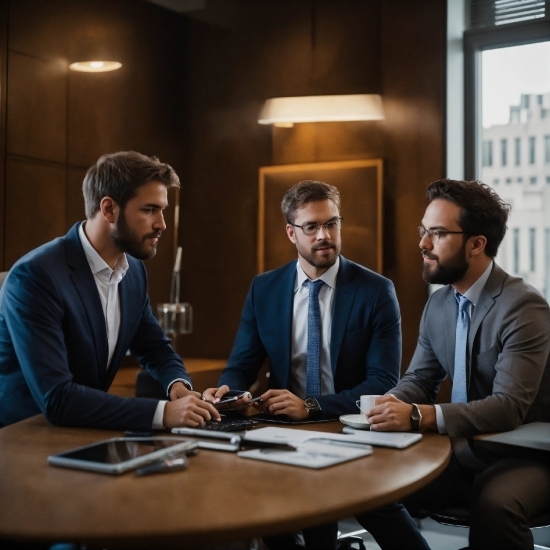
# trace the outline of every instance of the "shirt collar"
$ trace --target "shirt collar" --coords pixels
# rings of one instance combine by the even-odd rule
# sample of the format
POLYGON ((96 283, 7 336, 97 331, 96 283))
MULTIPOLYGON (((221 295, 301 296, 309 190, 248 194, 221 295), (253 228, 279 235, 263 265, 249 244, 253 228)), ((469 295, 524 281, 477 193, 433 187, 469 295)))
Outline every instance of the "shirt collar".
POLYGON ((478 279, 467 291, 464 295, 475 307, 477 303, 489 277, 494 263, 492 260, 489 265, 482 275, 478 279))
POLYGON ((84 231, 84 227, 85 221, 79 225, 79 237, 87 260, 91 270, 94 275, 99 274, 103 274, 102 271, 110 277, 114 273, 120 273, 120 280, 123 277, 128 269, 129 265, 125 254, 122 255, 121 259, 117 263, 114 270, 105 262, 93 247, 89 241, 84 231))
MULTIPOLYGON (((327 285, 334 289, 335 289, 336 285, 336 280, 339 268, 340 262, 339 255, 334 265, 329 268, 319 279, 324 281, 323 282, 327 285)), ((299 261, 297 261, 297 273, 295 287, 295 291, 300 288, 303 284, 308 278, 307 276, 301 267, 299 261)))

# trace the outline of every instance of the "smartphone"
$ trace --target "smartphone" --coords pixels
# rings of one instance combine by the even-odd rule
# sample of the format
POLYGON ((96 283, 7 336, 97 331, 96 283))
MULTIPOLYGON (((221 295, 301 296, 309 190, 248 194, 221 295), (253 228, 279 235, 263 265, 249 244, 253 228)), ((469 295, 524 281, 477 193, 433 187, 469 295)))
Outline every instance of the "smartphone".
MULTIPOLYGON (((219 407, 223 409, 232 408, 240 400, 246 397, 250 399, 253 398, 249 391, 234 390, 230 390, 225 394, 218 403, 213 403, 214 407, 218 408, 219 407)), ((248 405, 248 402, 245 404, 248 405)))

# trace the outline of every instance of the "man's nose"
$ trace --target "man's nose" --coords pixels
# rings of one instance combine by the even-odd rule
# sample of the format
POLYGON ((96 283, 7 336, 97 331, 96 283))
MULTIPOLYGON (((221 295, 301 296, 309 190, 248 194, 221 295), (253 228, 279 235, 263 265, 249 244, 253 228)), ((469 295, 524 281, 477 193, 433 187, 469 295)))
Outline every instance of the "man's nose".
POLYGON ((166 225, 163 213, 161 211, 160 213, 156 220, 155 219, 154 229, 161 230, 159 231, 163 231, 166 229, 166 225))
POLYGON ((331 236, 327 229, 326 229, 325 225, 322 224, 320 225, 316 235, 317 240, 326 240, 331 238, 331 236))
POLYGON ((423 237, 420 238, 419 247, 421 249, 431 249, 433 248, 433 244, 427 233, 425 233, 423 237))

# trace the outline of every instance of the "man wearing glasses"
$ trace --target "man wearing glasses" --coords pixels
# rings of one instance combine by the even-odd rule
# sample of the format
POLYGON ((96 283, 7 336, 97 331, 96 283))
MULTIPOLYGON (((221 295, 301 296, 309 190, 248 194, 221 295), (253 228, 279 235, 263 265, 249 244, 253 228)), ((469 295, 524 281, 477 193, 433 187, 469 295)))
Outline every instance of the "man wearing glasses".
MULTIPOLYGON (((253 281, 245 303, 240 325, 228 363, 219 383, 218 397, 230 387, 234 389, 247 389, 256 381, 257 375, 267 357, 270 362, 269 388, 262 396, 261 410, 266 413, 296 420, 337 418, 341 414, 358 412, 355 402, 364 394, 383 394, 398 382, 401 355, 400 313, 393 285, 389 280, 340 256, 341 238, 340 196, 337 189, 325 183, 314 181, 303 181, 286 192, 281 205, 288 237, 298 250, 298 260, 272 271, 257 276, 253 281)), ((335 549, 337 526, 333 525, 303 531, 307 549, 335 549)), ((269 548, 304 548, 288 537, 282 536, 267 540, 269 548)))
MULTIPOLYGON (((453 451, 450 464, 439 478, 403 502, 413 514, 421 508, 435 509, 467 506, 471 511, 469 549, 527 550, 533 548, 533 538, 528 526, 528 520, 548 509, 550 490, 550 465, 531 456, 493 454, 472 437, 478 434, 512 430, 522 424, 537 421, 550 422, 550 371, 548 364, 550 345, 550 309, 542 296, 521 279, 507 274, 493 261, 504 235, 510 208, 486 185, 476 181, 439 180, 431 184, 427 191, 429 203, 420 228, 420 247, 423 258, 423 278, 427 283, 447 285, 432 294, 422 315, 418 344, 410 365, 398 385, 376 401, 376 406, 367 414, 373 430, 390 431, 438 431, 451 437, 453 451), (453 382, 451 403, 434 404, 441 382, 448 376, 453 382)), ((413 522, 401 522, 402 516, 387 516, 387 522, 380 513, 374 534, 372 515, 358 517, 359 522, 367 526, 383 550, 398 548, 428 548, 427 544, 409 544, 419 533, 413 522)))

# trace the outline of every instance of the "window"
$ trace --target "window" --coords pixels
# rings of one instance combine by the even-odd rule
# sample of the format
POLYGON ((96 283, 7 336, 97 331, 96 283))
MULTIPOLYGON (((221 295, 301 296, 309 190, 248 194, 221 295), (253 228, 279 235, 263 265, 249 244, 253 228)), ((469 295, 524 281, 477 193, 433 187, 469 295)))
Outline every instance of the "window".
POLYGON ((550 184, 550 176, 546 176, 546 183, 549 184, 550 184))
MULTIPOLYGON (((465 100, 466 132, 465 153, 465 179, 478 179, 492 185, 495 178, 502 184, 494 187, 503 200, 513 205, 508 229, 495 260, 507 272, 521 276, 541 292, 550 295, 549 273, 540 253, 545 249, 542 242, 550 217, 550 171, 550 43, 547 17, 545 23, 540 20, 525 21, 477 30, 469 29, 464 34, 465 58, 465 100), (488 155, 486 142, 495 142, 493 165, 489 167, 485 165, 488 155), (503 185, 510 180, 517 185, 503 185), (537 260, 535 250, 540 252, 537 260)), ((493 5, 492 0, 486 0, 486 5, 493 5)))
POLYGON ((536 243, 536 228, 529 228, 529 244, 530 266, 530 271, 535 273, 536 269, 535 255, 536 243))
POLYGON ((535 153, 535 149, 536 139, 533 135, 532 137, 529 137, 529 164, 535 164, 535 158, 536 160, 535 153))
POLYGON ((492 141, 484 141, 483 144, 483 166, 489 167, 492 166, 492 141))
POLYGON ((513 233, 513 270, 515 274, 519 274, 519 228, 514 228, 513 233))
POLYGON ((497 178, 496 177, 493 181, 493 185, 498 185, 499 183, 499 179, 497 178))
POLYGON ((511 184, 512 182, 512 178, 506 178, 506 184, 511 184))

